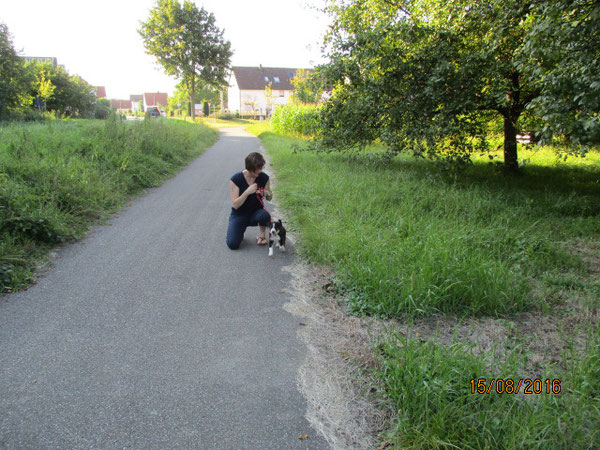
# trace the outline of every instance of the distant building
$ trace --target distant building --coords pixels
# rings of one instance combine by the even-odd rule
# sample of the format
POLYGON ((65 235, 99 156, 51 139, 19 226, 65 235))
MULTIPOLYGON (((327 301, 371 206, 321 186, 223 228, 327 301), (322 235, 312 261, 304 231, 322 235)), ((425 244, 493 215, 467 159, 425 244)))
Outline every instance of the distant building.
MULTIPOLYGON (((294 88, 291 82, 299 68, 276 68, 257 66, 259 67, 233 67, 230 76, 226 108, 233 112, 238 112, 243 115, 257 114, 262 115, 270 115, 272 108, 277 105, 287 104, 294 88), (267 99, 265 88, 270 85, 271 91, 271 98, 267 99)), ((304 69, 310 73, 312 69, 304 69)))
POLYGON ((30 62, 36 61, 39 62, 50 62, 52 63, 54 67, 58 66, 57 58, 55 57, 40 57, 24 56, 22 57, 25 61, 30 62))
POLYGON ((103 86, 94 86, 94 89, 96 93, 96 97, 99 98, 106 98, 106 88, 103 86))
POLYGON ((125 100, 111 99, 110 101, 111 107, 117 111, 119 113, 125 113, 129 111, 132 111, 132 104, 131 100, 125 100))
POLYGON ((140 110, 140 102, 143 101, 143 95, 130 95, 130 99, 132 103, 132 111, 136 111, 135 112, 140 110))
POLYGON ((143 111, 145 112, 149 106, 157 106, 163 109, 168 105, 168 93, 162 93, 156 92, 158 93, 145 93, 142 95, 143 105, 143 111))

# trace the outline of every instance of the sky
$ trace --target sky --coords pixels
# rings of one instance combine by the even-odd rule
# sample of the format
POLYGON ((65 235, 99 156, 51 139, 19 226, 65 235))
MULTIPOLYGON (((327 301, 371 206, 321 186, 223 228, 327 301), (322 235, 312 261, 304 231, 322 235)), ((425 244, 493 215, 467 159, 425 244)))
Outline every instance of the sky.
MULTIPOLYGON (((55 57, 69 72, 80 76, 93 86, 106 86, 107 98, 128 99, 130 95, 146 92, 166 92, 171 96, 177 81, 164 73, 153 57, 145 53, 142 40, 137 32, 141 21, 146 21, 157 0, 0 0, 0 22, 5 23, 12 36, 15 50, 22 56, 42 56, 55 57)), ((323 36, 327 26, 327 18, 313 8, 322 4, 323 0, 195 0, 196 5, 214 14, 217 26, 224 31, 224 38, 230 41, 234 53, 231 60, 233 66, 251 66, 309 68, 325 61, 320 50, 323 36)))

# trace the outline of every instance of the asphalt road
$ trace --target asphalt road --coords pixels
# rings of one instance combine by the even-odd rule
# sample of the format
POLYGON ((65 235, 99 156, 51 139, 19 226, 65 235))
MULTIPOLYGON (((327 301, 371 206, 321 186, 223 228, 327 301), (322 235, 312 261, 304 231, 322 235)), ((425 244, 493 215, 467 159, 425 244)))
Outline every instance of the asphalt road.
POLYGON ((258 228, 250 228, 239 251, 230 251, 224 241, 230 207, 228 180, 234 172, 243 168, 244 155, 259 149, 259 140, 238 128, 225 129, 218 143, 165 184, 133 202, 106 225, 94 228, 87 238, 59 250, 52 267, 30 290, 0 297, 0 448, 84 448, 317 449, 329 447, 304 418, 306 403, 297 388, 297 372, 306 350, 296 336, 300 321, 281 308, 290 299, 284 292, 290 277, 281 269, 292 262, 293 255, 275 252, 275 258, 267 258, 267 249, 254 244, 258 228), (307 433, 308 439, 297 438, 307 433))

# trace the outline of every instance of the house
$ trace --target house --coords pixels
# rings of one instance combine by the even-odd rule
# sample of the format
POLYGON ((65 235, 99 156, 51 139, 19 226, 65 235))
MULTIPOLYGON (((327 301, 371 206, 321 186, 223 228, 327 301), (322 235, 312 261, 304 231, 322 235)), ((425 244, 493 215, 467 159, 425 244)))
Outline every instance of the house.
POLYGON ((103 86, 94 86, 94 89, 96 93, 96 97, 99 98, 106 98, 106 88, 103 86))
POLYGON ((168 104, 168 93, 156 93, 145 93, 142 95, 143 105, 143 111, 145 112, 149 106, 157 106, 161 109, 165 109, 168 104))
POLYGON ((140 111, 140 102, 142 102, 143 98, 143 96, 141 95, 130 95, 130 100, 132 103, 132 111, 134 111, 135 112, 140 111))
POLYGON ((226 108, 233 112, 238 112, 242 115, 252 115, 256 114, 269 116, 272 110, 276 105, 287 104, 294 88, 291 82, 299 69, 293 68, 275 68, 260 66, 256 67, 233 67, 230 76, 226 108), (270 86, 271 94, 268 99, 266 88, 270 86))
POLYGON ((110 101, 111 107, 117 111, 119 113, 126 113, 133 110, 132 107, 132 102, 129 100, 123 100, 111 99, 110 101))

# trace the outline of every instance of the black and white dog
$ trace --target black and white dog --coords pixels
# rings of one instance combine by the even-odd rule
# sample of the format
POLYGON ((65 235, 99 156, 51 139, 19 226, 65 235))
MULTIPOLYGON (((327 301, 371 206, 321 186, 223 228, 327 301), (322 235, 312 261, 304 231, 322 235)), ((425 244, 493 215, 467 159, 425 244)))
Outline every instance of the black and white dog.
POLYGON ((286 235, 286 231, 283 225, 281 219, 276 222, 269 222, 269 251, 268 255, 273 257, 273 245, 274 241, 278 239, 278 246, 281 251, 285 252, 286 235))

